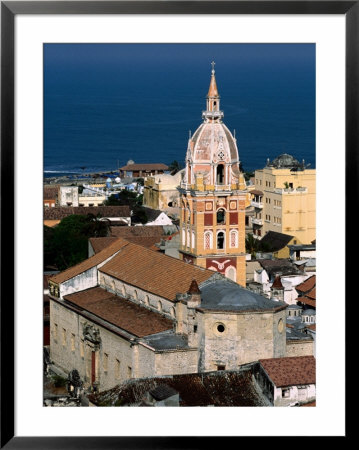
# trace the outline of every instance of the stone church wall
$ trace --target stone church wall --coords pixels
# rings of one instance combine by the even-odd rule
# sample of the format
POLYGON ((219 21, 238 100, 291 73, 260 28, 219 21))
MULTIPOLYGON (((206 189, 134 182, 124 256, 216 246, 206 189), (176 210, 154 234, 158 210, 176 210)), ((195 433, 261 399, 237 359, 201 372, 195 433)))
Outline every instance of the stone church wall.
POLYGON ((301 356, 309 356, 314 355, 314 342, 312 341, 290 341, 288 340, 286 344, 286 356, 289 357, 296 356, 294 357, 301 356))
POLYGON ((50 312, 51 333, 50 340, 50 356, 55 365, 67 373, 74 369, 78 370, 81 378, 88 383, 91 378, 91 354, 93 349, 92 344, 88 345, 83 336, 83 325, 86 323, 100 330, 101 345, 96 352, 96 379, 99 383, 99 390, 108 389, 132 377, 153 376, 154 360, 153 352, 147 349, 142 350, 139 359, 137 346, 132 347, 129 341, 90 321, 54 301, 51 301, 50 312))
POLYGON ((196 373, 198 370, 198 353, 196 349, 192 350, 184 351, 178 351, 158 353, 155 355, 156 361, 156 376, 163 375, 172 375, 177 374, 196 373))
POLYGON ((255 361, 262 358, 269 358, 285 356, 286 349, 285 326, 285 310, 274 314, 270 313, 247 313, 243 314, 219 313, 206 313, 204 320, 204 334, 201 340, 201 370, 215 370, 220 366, 225 366, 225 370, 235 370, 240 365, 255 361), (281 332, 278 328, 278 322, 282 320, 281 332), (221 324, 224 328, 224 331, 218 331, 221 324))

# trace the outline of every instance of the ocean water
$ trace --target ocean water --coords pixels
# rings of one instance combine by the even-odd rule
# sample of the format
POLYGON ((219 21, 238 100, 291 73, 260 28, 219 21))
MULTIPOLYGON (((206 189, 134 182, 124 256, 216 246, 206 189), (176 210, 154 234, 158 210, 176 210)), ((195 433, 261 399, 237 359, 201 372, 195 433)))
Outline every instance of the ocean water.
POLYGON ((44 174, 49 177, 61 173, 65 174, 114 170, 124 165, 131 159, 138 163, 160 162, 168 164, 175 159, 184 165, 189 129, 193 133, 200 124, 211 73, 211 60, 215 61, 216 76, 225 123, 231 131, 236 131, 239 154, 244 170, 251 171, 264 167, 268 158, 272 159, 284 152, 291 154, 315 167, 315 44, 44 44, 44 174))

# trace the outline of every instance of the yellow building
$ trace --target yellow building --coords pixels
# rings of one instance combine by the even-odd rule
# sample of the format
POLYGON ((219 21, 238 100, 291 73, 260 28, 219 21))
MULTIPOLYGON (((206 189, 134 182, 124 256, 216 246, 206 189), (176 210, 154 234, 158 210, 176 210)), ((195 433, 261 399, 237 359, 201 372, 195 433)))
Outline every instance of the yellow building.
POLYGON ((180 184, 183 171, 183 169, 174 175, 166 174, 155 175, 147 177, 144 182, 143 201, 143 205, 152 209, 165 210, 169 208, 174 208, 178 207, 180 194, 178 188, 180 184))
POLYGON ((185 174, 180 187, 181 195, 180 204, 181 208, 180 221, 181 244, 179 250, 183 261, 216 271, 244 286, 246 282, 245 247, 245 205, 247 192, 243 175, 239 169, 239 160, 236 139, 222 121, 223 113, 220 109, 220 99, 215 78, 214 63, 212 63, 212 73, 209 90, 207 97, 207 108, 202 114, 203 122, 189 140, 187 149, 185 174))
POLYGON ((255 213, 252 219, 253 229, 253 234, 261 239, 269 230, 294 236, 305 245, 311 242, 316 238, 316 171, 307 167, 304 162, 300 163, 292 156, 287 154, 282 154, 271 162, 268 161, 267 166, 263 169, 255 171, 255 189, 252 193, 252 205, 255 209, 255 213))

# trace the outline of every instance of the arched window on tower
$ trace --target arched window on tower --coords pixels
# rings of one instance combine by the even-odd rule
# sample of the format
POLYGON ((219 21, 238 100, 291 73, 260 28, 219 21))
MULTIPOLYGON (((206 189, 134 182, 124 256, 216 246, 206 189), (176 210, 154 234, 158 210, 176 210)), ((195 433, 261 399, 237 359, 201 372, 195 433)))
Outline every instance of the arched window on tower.
POLYGON ((224 165, 222 164, 218 164, 216 170, 216 184, 219 185, 220 185, 224 184, 224 165))
POLYGON ((222 208, 221 208, 217 210, 217 225, 220 224, 225 224, 225 210, 222 208))
POLYGON ((224 249, 225 247, 225 237, 224 232, 220 231, 217 235, 217 249, 224 249))

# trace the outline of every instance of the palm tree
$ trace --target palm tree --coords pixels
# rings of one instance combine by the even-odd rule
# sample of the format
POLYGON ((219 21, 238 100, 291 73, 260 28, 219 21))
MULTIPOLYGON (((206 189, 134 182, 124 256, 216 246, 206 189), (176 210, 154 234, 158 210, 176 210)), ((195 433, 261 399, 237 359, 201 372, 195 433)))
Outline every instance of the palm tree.
POLYGON ((260 249, 260 242, 259 240, 254 238, 253 234, 247 234, 245 241, 245 244, 246 252, 251 254, 252 257, 255 257, 257 251, 258 252, 260 249))

